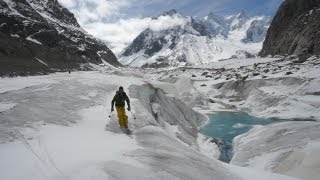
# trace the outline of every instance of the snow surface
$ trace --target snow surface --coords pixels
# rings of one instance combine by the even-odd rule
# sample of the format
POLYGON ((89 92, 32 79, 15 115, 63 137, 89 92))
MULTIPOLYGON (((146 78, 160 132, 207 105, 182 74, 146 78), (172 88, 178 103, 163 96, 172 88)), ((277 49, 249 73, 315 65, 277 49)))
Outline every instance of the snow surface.
POLYGON ((235 154, 231 162, 232 164, 250 167, 261 170, 271 171, 277 173, 284 174, 308 180, 316 180, 320 175, 319 171, 320 165, 320 160, 318 154, 320 150, 320 133, 319 129, 320 125, 319 122, 290 122, 286 123, 283 123, 271 125, 264 127, 255 128, 245 134, 241 135, 234 140, 235 145, 234 148, 235 154))
POLYGON ((1 94, 11 91, 22 89, 33 86, 43 85, 48 84, 54 84, 55 82, 56 81, 52 78, 49 78, 49 76, 35 76, 33 77, 25 77, 7 78, 0 78, 0 92, 1 94))
MULTIPOLYGON (((241 168, 226 164, 203 154, 203 147, 209 147, 208 143, 204 145, 198 144, 199 138, 197 128, 206 120, 205 116, 193 110, 180 100, 168 95, 162 90, 152 86, 147 76, 143 78, 140 73, 128 70, 108 72, 88 72, 60 73, 44 76, 5 78, 0 79, 1 103, 9 103, 4 112, 0 113, 1 142, 0 147, 0 170, 1 178, 8 180, 19 179, 111 179, 233 179, 253 179, 252 174, 262 179, 295 179, 275 174, 241 168), (135 133, 130 137, 121 133, 116 121, 116 116, 113 112, 109 120, 110 102, 114 93, 120 85, 124 87, 131 99, 132 111, 138 119, 134 120, 129 112, 129 126, 135 133)), ((177 89, 188 86, 181 82, 176 82, 177 89)), ((185 91, 179 95, 184 98, 185 91)), ((212 151, 216 151, 213 145, 212 151)), ((213 155, 218 152, 212 152, 213 155)))
POLYGON ((13 143, 0 145, 0 151, 2 162, 9 162, 16 166, 13 168, 5 163, 1 163, 1 177, 5 179, 56 179, 61 178, 76 179, 80 178, 85 179, 96 176, 100 179, 108 176, 102 171, 103 163, 100 161, 120 161, 128 163, 138 164, 123 156, 123 153, 139 148, 137 144, 125 135, 112 133, 102 130, 106 122, 105 115, 100 113, 103 112, 103 106, 99 106, 89 108, 79 112, 84 121, 73 127, 49 125, 41 128, 39 131, 32 132, 32 130, 15 130, 19 136, 19 140, 13 143))
POLYGON ((320 117, 319 110, 320 106, 319 91, 320 87, 319 64, 319 56, 314 56, 309 58, 303 63, 299 62, 297 57, 289 56, 290 57, 266 58, 236 59, 229 59, 203 65, 165 70, 164 69, 150 70, 153 73, 145 75, 150 79, 160 79, 163 83, 160 87, 172 96, 180 98, 186 103, 198 111, 204 113, 212 113, 212 111, 245 111, 256 116, 260 116, 268 118, 273 117, 286 120, 295 120, 299 122, 276 123, 265 127, 261 126, 257 126, 249 132, 234 139, 234 147, 235 156, 230 163, 260 170, 283 174, 303 179, 318 179, 319 175, 319 157, 315 154, 319 154, 319 123, 320 117), (174 92, 170 87, 175 86, 174 92), (181 94, 178 89, 181 87, 181 94))

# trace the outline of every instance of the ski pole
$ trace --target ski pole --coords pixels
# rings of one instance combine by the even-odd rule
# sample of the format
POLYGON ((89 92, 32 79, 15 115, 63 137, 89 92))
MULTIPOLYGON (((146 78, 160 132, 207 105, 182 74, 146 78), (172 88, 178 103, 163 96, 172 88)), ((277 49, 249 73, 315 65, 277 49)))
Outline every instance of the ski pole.
POLYGON ((132 115, 135 120, 136 118, 132 112, 130 110, 130 112, 132 115))

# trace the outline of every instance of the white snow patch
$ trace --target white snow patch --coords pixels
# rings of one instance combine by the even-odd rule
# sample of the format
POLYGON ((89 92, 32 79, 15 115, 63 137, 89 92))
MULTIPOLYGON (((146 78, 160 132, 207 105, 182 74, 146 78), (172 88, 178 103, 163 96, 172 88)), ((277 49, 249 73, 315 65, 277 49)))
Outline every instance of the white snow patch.
POLYGON ((103 59, 101 58, 102 63, 103 61, 103 65, 107 66, 109 68, 114 69, 118 69, 116 67, 107 62, 103 59))
POLYGON ((80 44, 80 46, 76 48, 78 48, 78 50, 83 51, 87 50, 86 49, 86 45, 84 44, 80 44))
POLYGON ((42 44, 42 43, 37 40, 32 38, 29 36, 25 39, 27 40, 35 43, 43 45, 42 44))
POLYGON ((310 10, 309 13, 309 15, 312 15, 313 11, 314 10, 310 10))
POLYGON ((36 57, 35 58, 36 60, 40 62, 40 63, 46 65, 44 66, 48 66, 48 64, 47 64, 43 61, 36 57))
POLYGON ((0 26, 0 28, 8 24, 6 23, 1 23, 0 26))
POLYGON ((11 34, 10 36, 12 37, 19 38, 21 37, 17 34, 11 34))

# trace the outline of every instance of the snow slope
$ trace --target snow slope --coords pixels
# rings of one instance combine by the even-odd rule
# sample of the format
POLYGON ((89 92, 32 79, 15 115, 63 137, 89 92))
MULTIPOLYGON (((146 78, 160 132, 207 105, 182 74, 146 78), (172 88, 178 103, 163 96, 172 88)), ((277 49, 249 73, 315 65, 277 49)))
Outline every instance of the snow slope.
POLYGON ((103 73, 95 72, 62 73, 43 76, 39 79, 44 79, 45 85, 32 80, 40 77, 23 77, 25 84, 14 87, 14 79, 2 78, 1 81, 13 85, 4 93, 0 94, 1 102, 9 102, 16 104, 10 108, 5 108, 0 114, 1 141, 0 148, 0 169, 1 179, 11 180, 16 179, 143 179, 253 179, 252 174, 259 174, 261 179, 295 179, 289 177, 257 171, 246 168, 238 168, 207 157, 199 151, 197 127, 207 119, 202 115, 192 110, 181 101, 166 94, 161 90, 147 83, 147 79, 141 78, 142 74, 138 72, 116 71, 103 73), (132 100, 132 110, 138 119, 134 120, 129 112, 129 126, 135 133, 131 138, 123 134, 118 130, 115 114, 108 120, 111 99, 119 85, 124 86, 132 100))

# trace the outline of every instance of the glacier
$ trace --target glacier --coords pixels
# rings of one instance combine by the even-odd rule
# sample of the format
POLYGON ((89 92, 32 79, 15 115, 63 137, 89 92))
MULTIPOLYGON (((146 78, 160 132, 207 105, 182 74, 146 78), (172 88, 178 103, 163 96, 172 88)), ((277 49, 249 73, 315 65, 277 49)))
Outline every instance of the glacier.
MULTIPOLYGON (((202 76, 190 78, 191 73, 200 74, 206 69, 196 68, 191 72, 187 71, 181 76, 170 76, 181 73, 180 69, 149 71, 144 70, 124 69, 105 70, 104 66, 97 71, 65 73, 59 73, 43 76, 0 78, 1 103, 10 106, 3 109, 0 115, 0 124, 1 132, 0 157, 1 177, 7 179, 141 179, 255 179, 257 175, 261 179, 295 179, 297 178, 271 173, 264 170, 226 164, 217 160, 219 150, 215 144, 211 143, 202 135, 198 133, 198 128, 206 122, 208 118, 202 114, 211 109, 206 109, 208 104, 205 90, 199 90, 198 83, 211 82, 207 78, 202 76), (132 111, 138 119, 134 120, 129 112, 129 127, 135 132, 132 137, 122 134, 118 128, 115 114, 108 118, 111 98, 120 85, 124 86, 132 101, 132 111)), ((237 60, 219 62, 237 67, 237 60)), ((257 59, 253 62, 270 62, 276 59, 257 59)), ((212 84, 218 83, 212 78, 212 84)), ((247 65, 251 66, 250 62, 246 61, 247 65)))

